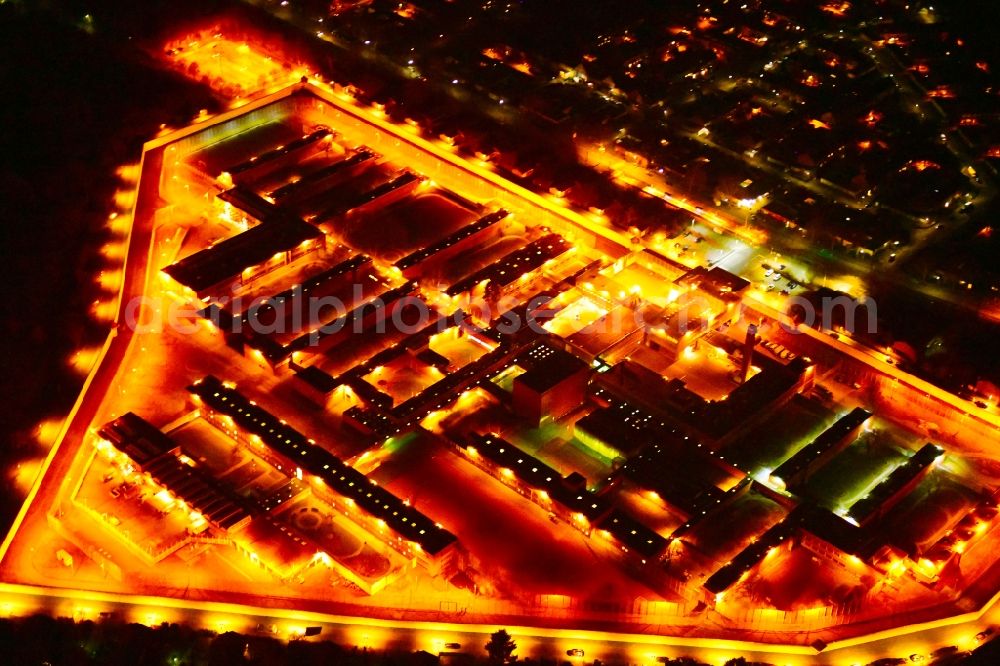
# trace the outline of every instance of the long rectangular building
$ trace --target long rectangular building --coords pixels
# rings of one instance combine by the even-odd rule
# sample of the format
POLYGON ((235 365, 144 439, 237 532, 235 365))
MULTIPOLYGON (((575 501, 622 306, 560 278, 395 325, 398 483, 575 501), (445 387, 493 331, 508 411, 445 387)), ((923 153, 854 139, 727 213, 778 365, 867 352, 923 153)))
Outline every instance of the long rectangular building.
POLYGON ((791 396, 809 386, 812 379, 812 365, 801 358, 796 358, 786 365, 771 364, 732 391, 726 400, 711 402, 696 423, 692 423, 717 441, 715 445, 719 448, 725 447, 725 442, 744 432, 784 405, 791 396))
POLYGON ((783 488, 790 488, 803 482, 827 461, 836 455, 855 439, 859 430, 872 414, 861 408, 856 408, 839 419, 814 440, 783 463, 770 475, 771 482, 783 488))
POLYGON ((445 291, 450 297, 464 293, 484 281, 493 281, 501 286, 505 286, 513 282, 523 275, 537 269, 550 259, 557 257, 571 248, 570 244, 558 234, 551 233, 505 256, 496 262, 458 281, 445 291))
POLYGON ((349 258, 316 275, 312 276, 288 289, 267 298, 241 315, 241 323, 244 330, 250 326, 252 320, 258 324, 268 325, 281 314, 279 310, 287 308, 284 316, 291 317, 293 309, 297 308, 303 321, 309 310, 308 299, 327 295, 328 291, 327 287, 338 278, 348 273, 359 271, 371 264, 372 258, 362 254, 349 258))
POLYGON ((311 172, 296 181, 288 183, 276 189, 270 193, 271 198, 284 204, 295 198, 301 198, 318 189, 323 182, 338 175, 350 172, 353 168, 367 164, 375 158, 375 153, 362 149, 351 156, 311 172))
POLYGON ((866 496, 851 506, 847 516, 858 525, 864 525, 881 516, 911 491, 928 472, 936 459, 942 455, 943 451, 937 447, 928 443, 904 463, 895 469, 866 496))
POLYGON ((320 128, 308 134, 293 140, 280 147, 251 158, 240 163, 229 167, 224 170, 232 176, 236 176, 293 153, 333 134, 330 129, 320 128))
POLYGON ((200 298, 221 288, 228 281, 242 283, 243 272, 277 258, 283 259, 282 255, 298 249, 306 250, 308 245, 323 237, 323 232, 298 218, 287 218, 263 223, 210 247, 197 252, 163 269, 166 274, 185 287, 189 288, 200 298))
POLYGON ((707 579, 702 587, 718 602, 725 592, 736 584, 765 558, 774 549, 778 548, 783 542, 794 534, 794 525, 786 520, 773 526, 757 539, 751 543, 707 579))
POLYGON ((407 270, 436 255, 441 254, 465 241, 494 226, 511 215, 505 210, 501 209, 486 215, 454 232, 443 239, 429 246, 416 250, 396 262, 396 267, 403 271, 407 270))
POLYGON ((130 412, 102 426, 98 434, 132 460, 140 471, 146 473, 158 484, 166 488, 200 514, 211 524, 227 533, 245 526, 250 521, 251 515, 240 499, 222 487, 213 477, 199 469, 183 462, 176 454, 180 448, 171 438, 137 415, 130 412))
POLYGON ((231 418, 240 433, 246 436, 255 436, 289 465, 318 478, 328 490, 360 509, 375 527, 374 533, 383 526, 391 530, 400 541, 393 544, 403 553, 416 555, 418 560, 426 556, 437 562, 458 542, 454 535, 340 459, 215 377, 210 375, 189 387, 189 391, 207 408, 218 414, 231 418))
POLYGON ((302 351, 312 348, 315 352, 330 348, 338 340, 338 336, 354 333, 361 335, 369 334, 372 330, 385 329, 391 322, 392 314, 399 308, 416 302, 417 296, 413 295, 416 283, 409 281, 399 286, 384 292, 370 300, 364 301, 345 314, 324 323, 312 332, 306 333, 289 342, 282 350, 282 358, 296 351, 302 351))
POLYGON ((744 473, 712 452, 706 445, 646 410, 620 398, 603 387, 598 387, 593 394, 597 402, 606 405, 593 412, 594 417, 588 420, 580 419, 575 435, 586 445, 606 453, 620 452, 629 458, 609 482, 622 476, 644 490, 655 492, 660 499, 688 517, 702 516, 723 502, 726 494, 721 488, 734 486, 745 477, 744 473))
POLYGON ((669 541, 644 524, 619 509, 615 509, 605 518, 600 523, 599 528, 615 539, 623 551, 634 555, 643 564, 658 558, 666 551, 669 541))
POLYGON ((380 199, 409 186, 415 187, 421 182, 421 178, 408 171, 376 186, 365 192, 352 194, 341 201, 336 202, 320 212, 311 221, 319 224, 332 218, 369 205, 380 199))
POLYGON ((601 535, 613 540, 618 548, 642 564, 658 559, 666 550, 667 540, 622 510, 614 508, 608 500, 586 490, 584 478, 575 473, 565 478, 546 464, 496 435, 473 435, 473 446, 465 448, 465 452, 474 462, 544 507, 557 514, 585 533, 590 533, 593 528, 598 528, 601 535))
POLYGON ((267 200, 251 189, 243 185, 236 186, 219 194, 218 198, 261 222, 270 219, 278 214, 278 209, 273 203, 267 200))
POLYGON ((522 451, 511 443, 493 434, 473 435, 473 446, 465 448, 465 453, 481 466, 487 461, 489 470, 497 472, 502 480, 524 492, 534 494, 534 499, 541 499, 543 503, 550 500, 562 506, 564 516, 569 516, 571 523, 586 533, 611 511, 611 505, 603 498, 590 493, 536 458, 522 451))

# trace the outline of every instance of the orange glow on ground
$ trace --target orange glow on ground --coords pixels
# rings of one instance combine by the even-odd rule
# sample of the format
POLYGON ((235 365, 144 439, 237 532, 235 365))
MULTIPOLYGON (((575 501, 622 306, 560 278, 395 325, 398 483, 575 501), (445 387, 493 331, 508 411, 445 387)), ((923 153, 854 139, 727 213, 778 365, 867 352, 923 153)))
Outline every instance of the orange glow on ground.
POLYGON ((114 269, 112 270, 102 270, 98 275, 96 279, 97 283, 106 291, 113 292, 117 292, 121 284, 123 273, 121 269, 114 269))
POLYGON ((100 248, 100 252, 104 257, 110 261, 117 262, 125 259, 125 247, 122 243, 114 242, 109 242, 100 248))
POLYGON ((35 438, 39 445, 46 449, 50 448, 55 442, 64 423, 64 418, 57 417, 44 420, 37 427, 35 433, 35 438))
POLYGON ((117 303, 112 299, 98 300, 92 304, 91 311, 96 321, 105 323, 109 323, 113 322, 117 311, 117 303))
POLYGON ((106 225, 107 229, 117 236, 125 235, 132 224, 131 216, 127 214, 114 212, 114 213, 110 214, 106 225))
POLYGON ((115 191, 113 198, 115 204, 119 209, 124 210, 130 209, 134 203, 136 193, 134 189, 120 189, 115 191))
POLYGON ((10 480, 13 484, 19 496, 23 496, 27 494, 37 478, 39 472, 44 459, 40 457, 23 460, 15 465, 14 467, 9 469, 8 475, 10 480))
POLYGON ((266 44, 232 39, 218 28, 210 28, 193 33, 168 43, 164 48, 165 59, 176 69, 187 76, 202 81, 217 91, 233 98, 247 97, 278 85, 287 85, 311 74, 310 68, 266 44))
POLYGON ((83 374, 89 373, 93 366, 100 352, 101 347, 90 347, 81 349, 77 351, 70 357, 69 362, 72 368, 83 374))
POLYGON ((137 183, 140 173, 140 164, 129 164, 120 166, 116 171, 116 173, 123 182, 132 185, 137 183))

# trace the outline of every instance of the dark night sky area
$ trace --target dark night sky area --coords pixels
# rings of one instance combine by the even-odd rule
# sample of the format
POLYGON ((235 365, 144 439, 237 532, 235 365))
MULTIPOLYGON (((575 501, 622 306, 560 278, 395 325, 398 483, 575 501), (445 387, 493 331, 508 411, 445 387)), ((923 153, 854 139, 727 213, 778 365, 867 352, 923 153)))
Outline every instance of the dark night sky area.
MULTIPOLYGON (((40 420, 66 415, 77 396, 83 377, 67 363, 76 349, 102 343, 107 330, 89 315, 90 304, 102 295, 94 282, 105 261, 98 251, 108 236, 104 228, 118 181, 113 171, 121 164, 138 161, 142 143, 164 122, 179 124, 213 102, 203 89, 146 64, 137 48, 93 37, 54 15, 21 12, 9 5, 0 7, 0 88, 4 93, 0 113, 0 291, 7 306, 0 318, 0 334, 5 342, 0 353, 0 466, 6 470, 12 462, 42 453, 33 436, 40 420)), ((0 523, 5 531, 19 503, 7 483, 0 484, 0 523)))

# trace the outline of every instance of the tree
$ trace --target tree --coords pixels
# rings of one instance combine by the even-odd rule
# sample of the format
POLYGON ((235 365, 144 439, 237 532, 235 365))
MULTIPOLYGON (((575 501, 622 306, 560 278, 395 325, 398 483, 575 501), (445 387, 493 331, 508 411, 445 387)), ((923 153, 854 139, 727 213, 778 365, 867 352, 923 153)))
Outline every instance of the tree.
POLYGON ((490 640, 486 643, 485 648, 489 656, 489 664, 505 664, 514 660, 513 653, 516 649, 516 644, 504 628, 495 632, 491 635, 490 640))

